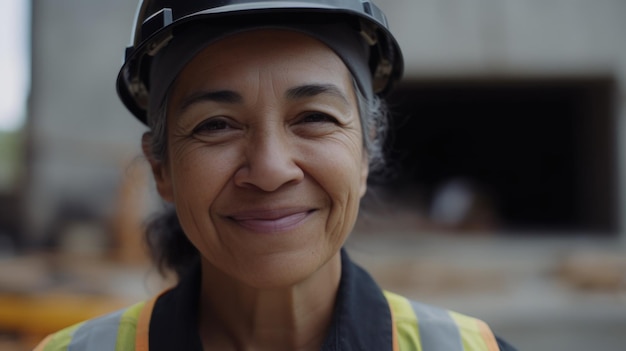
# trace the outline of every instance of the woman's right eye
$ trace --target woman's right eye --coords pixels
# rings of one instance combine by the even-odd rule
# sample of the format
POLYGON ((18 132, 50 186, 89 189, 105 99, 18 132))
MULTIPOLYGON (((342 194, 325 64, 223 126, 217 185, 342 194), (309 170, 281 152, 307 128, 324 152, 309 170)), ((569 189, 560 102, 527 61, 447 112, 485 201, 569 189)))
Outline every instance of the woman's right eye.
POLYGON ((195 134, 210 133, 222 131, 232 128, 231 124, 226 119, 222 118, 211 118, 202 122, 193 129, 193 133, 195 134))

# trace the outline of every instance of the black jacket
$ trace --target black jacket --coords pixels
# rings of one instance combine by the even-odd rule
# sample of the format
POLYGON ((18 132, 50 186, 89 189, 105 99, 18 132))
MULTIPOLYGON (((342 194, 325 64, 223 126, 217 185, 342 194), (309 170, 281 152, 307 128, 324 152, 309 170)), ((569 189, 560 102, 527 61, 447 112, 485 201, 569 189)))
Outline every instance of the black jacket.
MULTIPOLYGON (((342 275, 331 327, 323 345, 322 351, 392 351, 392 329, 391 314, 388 303, 381 290, 371 277, 363 270, 352 262, 342 250, 342 275)), ((198 300, 200 288, 200 270, 199 265, 173 289, 160 296, 155 304, 150 325, 149 343, 151 351, 168 351, 172 350, 203 351, 197 325, 198 300)), ((498 337, 497 342, 501 351, 516 351, 513 347, 498 337)))

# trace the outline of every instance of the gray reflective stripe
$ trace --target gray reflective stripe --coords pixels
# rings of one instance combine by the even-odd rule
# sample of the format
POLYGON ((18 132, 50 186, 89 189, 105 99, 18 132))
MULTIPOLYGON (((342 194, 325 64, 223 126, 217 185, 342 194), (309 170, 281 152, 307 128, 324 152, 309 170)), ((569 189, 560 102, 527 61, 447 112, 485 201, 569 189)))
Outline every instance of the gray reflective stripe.
POLYGON ((455 322, 447 311, 445 310, 419 303, 411 300, 412 307, 417 317, 419 335, 423 351, 464 351, 459 330, 455 322))
POLYGON ((76 330, 68 347, 67 351, 115 351, 116 344, 121 317, 125 310, 123 310, 92 320, 86 322, 76 330))

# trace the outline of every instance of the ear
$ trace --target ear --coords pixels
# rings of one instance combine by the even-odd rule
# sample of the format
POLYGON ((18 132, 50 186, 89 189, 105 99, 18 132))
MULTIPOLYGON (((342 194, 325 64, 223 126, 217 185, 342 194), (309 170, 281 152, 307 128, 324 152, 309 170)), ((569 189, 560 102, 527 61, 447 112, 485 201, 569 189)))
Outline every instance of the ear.
POLYGON ((360 185, 360 197, 364 196, 367 190, 367 180, 369 173, 369 158, 367 154, 365 153, 362 158, 361 166, 360 185))
POLYGON ((155 180, 157 191, 164 200, 168 202, 173 202, 173 195, 171 178, 165 161, 160 159, 153 154, 152 147, 152 133, 147 132, 142 135, 142 147, 143 153, 150 165, 153 176, 155 180))

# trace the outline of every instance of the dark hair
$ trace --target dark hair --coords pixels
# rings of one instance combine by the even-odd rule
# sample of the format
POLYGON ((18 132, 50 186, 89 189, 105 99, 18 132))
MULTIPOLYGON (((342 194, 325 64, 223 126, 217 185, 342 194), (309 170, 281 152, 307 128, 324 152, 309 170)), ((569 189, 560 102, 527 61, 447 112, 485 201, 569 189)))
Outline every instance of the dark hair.
POLYGON ((199 260, 200 255, 198 251, 187 238, 181 226, 176 213, 175 207, 170 204, 166 204, 164 209, 160 212, 154 215, 147 223, 145 230, 145 239, 152 259, 161 274, 165 276, 168 270, 174 271, 178 277, 185 275, 199 260))
MULTIPOLYGON (((164 275, 170 270, 174 271, 180 279, 200 258, 200 254, 184 233, 177 216, 175 206, 166 203, 164 210, 152 217, 147 223, 145 235, 150 255, 160 272, 164 275)), ((354 83, 362 127, 363 145, 368 155, 370 173, 375 173, 384 169, 383 144, 388 128, 388 114, 386 106, 381 98, 375 95, 371 102, 367 100, 354 83)), ((166 122, 168 97, 167 95, 157 111, 148 111, 148 123, 150 140, 149 151, 153 159, 159 161, 165 161, 167 152, 167 132, 166 122)))

